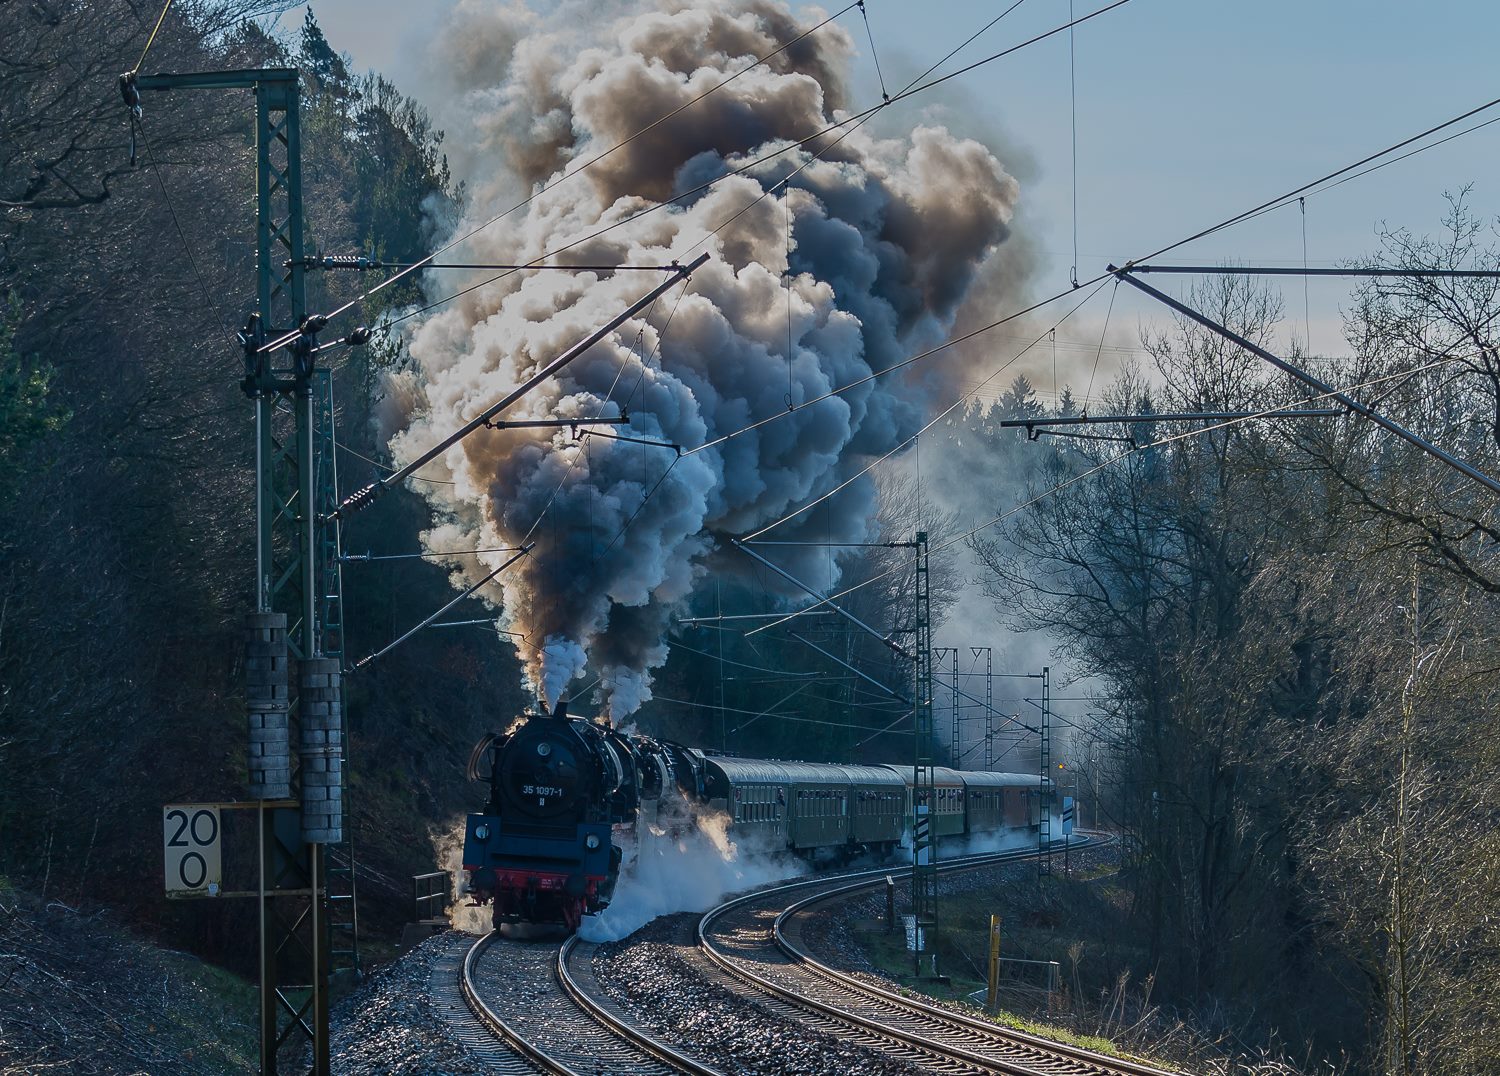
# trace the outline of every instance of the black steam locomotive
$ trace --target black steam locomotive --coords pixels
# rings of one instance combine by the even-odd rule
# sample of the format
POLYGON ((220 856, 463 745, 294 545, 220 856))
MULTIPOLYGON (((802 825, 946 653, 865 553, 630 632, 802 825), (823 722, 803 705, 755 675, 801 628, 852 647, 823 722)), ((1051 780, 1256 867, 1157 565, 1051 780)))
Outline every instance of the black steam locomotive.
POLYGON ((922 790, 913 804, 912 767, 820 764, 729 758, 621 732, 604 723, 569 716, 563 701, 549 714, 524 716, 505 734, 489 734, 477 744, 469 762, 469 778, 487 781, 491 791, 484 813, 468 816, 463 859, 470 895, 480 904, 493 902, 493 922, 556 923, 575 930, 584 915, 596 914, 609 905, 619 875, 623 853, 613 840, 614 828, 657 819, 665 798, 676 796, 723 818, 734 841, 759 850, 838 860, 860 853, 892 854, 902 841, 915 809, 929 817, 932 833, 940 840, 974 838, 1002 832, 1035 833, 1043 811, 1060 812, 1039 775, 936 769, 932 799, 922 790))

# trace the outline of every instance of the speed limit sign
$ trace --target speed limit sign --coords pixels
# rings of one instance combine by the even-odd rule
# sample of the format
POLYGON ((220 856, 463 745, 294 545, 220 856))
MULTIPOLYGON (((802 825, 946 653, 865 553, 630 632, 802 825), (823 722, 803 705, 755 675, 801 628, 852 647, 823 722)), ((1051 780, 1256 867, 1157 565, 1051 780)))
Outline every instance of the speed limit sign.
POLYGON ((215 806, 183 804, 163 807, 165 885, 167 896, 217 896, 221 888, 221 830, 219 809, 215 806))

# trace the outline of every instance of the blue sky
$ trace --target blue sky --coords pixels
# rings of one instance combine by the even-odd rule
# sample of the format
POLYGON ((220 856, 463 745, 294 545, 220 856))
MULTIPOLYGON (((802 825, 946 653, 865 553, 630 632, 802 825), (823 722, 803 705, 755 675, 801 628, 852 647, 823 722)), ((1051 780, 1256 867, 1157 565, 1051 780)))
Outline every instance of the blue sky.
MULTIPOLYGON (((1079 278, 1087 279, 1108 264, 1139 256, 1500 95, 1493 58, 1500 9, 1479 0, 1433 0, 1418 4, 1365 0, 1271 0, 1233 4, 1208 0, 1134 0, 1076 30, 1079 278)), ((1019 226, 1046 255, 1032 289, 1039 297, 1067 286, 1072 259, 1073 213, 1068 35, 1063 34, 958 78, 938 93, 897 106, 884 117, 886 134, 934 118, 990 141, 1024 184, 1019 226)), ((1434 231, 1445 208, 1442 195, 1472 182, 1471 205, 1486 217, 1500 216, 1500 123, 1307 200, 1305 223, 1308 260, 1326 265, 1370 251, 1378 224, 1434 231)), ((314 9, 333 45, 420 95, 427 37, 452 0, 415 4, 401 0, 319 0, 314 9)), ((888 84, 902 85, 1009 5, 975 0, 866 0, 874 40, 888 84)), ((1184 248, 1174 256, 1188 262, 1302 262, 1304 218, 1295 205, 1184 248)), ((1068 21, 1069 0, 1028 0, 938 71, 946 72, 1068 21)), ((1338 311, 1347 283, 1312 283, 1308 296, 1314 348, 1338 349, 1338 311)), ((842 19, 861 46, 854 95, 861 103, 878 101, 879 86, 857 10, 842 19)), ((1122 293, 1111 323, 1112 341, 1129 344, 1139 318, 1154 314, 1122 293)), ((1077 321, 1079 336, 1097 335, 1103 313, 1089 306, 1077 321)), ((1286 286, 1287 308, 1302 329, 1303 297, 1300 282, 1286 286)), ((1077 15, 1104 6, 1105 0, 1072 0, 1077 15)), ((282 19, 289 30, 301 23, 299 8, 282 19)))
MULTIPOLYGON (((1425 3, 1340 0, 1133 0, 1076 31, 1079 277, 1143 255, 1499 96, 1493 56, 1500 9, 1481 0, 1429 0, 1425 3)), ((1074 235, 1068 37, 1065 33, 957 79, 939 94, 916 98, 881 117, 886 135, 935 119, 986 140, 1024 185, 1018 226, 1045 255, 1030 290, 1036 298, 1067 289, 1074 235)), ((1305 217, 1294 205, 1176 251, 1177 261, 1300 264, 1305 244, 1310 264, 1327 266, 1371 251, 1380 224, 1434 232, 1445 209, 1443 194, 1472 183, 1471 206, 1493 220, 1500 212, 1500 123, 1307 200, 1305 217)), ((428 34, 453 0, 318 0, 314 8, 332 44, 421 97, 428 34)), ((902 85, 1009 5, 975 0, 866 0, 871 28, 888 84, 902 85)), ((942 74, 1068 21, 1069 0, 1028 0, 941 69, 942 74)), ((1306 290, 1314 351, 1342 352, 1339 319, 1349 283, 1316 280, 1306 290)), ((1142 322, 1163 319, 1163 311, 1124 288, 1109 320, 1101 384, 1114 361, 1134 346, 1142 322)), ((1060 354, 1090 366, 1105 329, 1106 290, 1058 333, 1060 354)), ((939 642, 1005 641, 985 600, 978 599, 952 620, 966 626, 964 640, 940 636, 939 642)), ((870 105, 879 99, 879 86, 857 10, 842 17, 861 48, 854 98, 870 105)), ((1010 639, 995 658, 1029 668, 1045 662, 1045 640, 1010 639)), ((1284 284, 1288 336, 1305 333, 1302 282, 1284 284)), ((1045 347, 1029 369, 1044 399, 1055 390, 1045 347)), ((995 338, 997 361, 1019 349, 1014 332, 995 338)), ((1157 277, 1151 283, 1182 295, 1186 280, 1157 277)), ((1077 15, 1102 7, 1109 0, 1073 0, 1077 15)), ((282 20, 293 31, 303 19, 299 8, 282 20)), ((1060 711, 1081 714, 1083 704, 1067 704, 1060 711)))

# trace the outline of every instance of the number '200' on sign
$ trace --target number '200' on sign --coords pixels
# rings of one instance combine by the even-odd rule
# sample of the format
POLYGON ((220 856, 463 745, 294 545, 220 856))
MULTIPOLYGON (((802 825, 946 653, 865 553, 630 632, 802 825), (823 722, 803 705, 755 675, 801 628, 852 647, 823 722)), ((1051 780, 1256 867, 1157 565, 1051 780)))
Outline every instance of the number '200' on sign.
POLYGON ((163 824, 165 887, 167 894, 181 896, 201 895, 216 896, 222 884, 220 811, 217 807, 186 804, 163 807, 163 824))

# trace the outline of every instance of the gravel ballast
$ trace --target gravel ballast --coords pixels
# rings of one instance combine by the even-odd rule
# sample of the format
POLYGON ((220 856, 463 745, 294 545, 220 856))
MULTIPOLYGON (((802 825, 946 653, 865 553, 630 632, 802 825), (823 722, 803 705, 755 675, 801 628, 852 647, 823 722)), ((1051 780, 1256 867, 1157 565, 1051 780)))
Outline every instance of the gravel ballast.
POLYGON ((715 983, 706 982, 683 952, 693 949, 697 914, 682 914, 660 918, 623 941, 601 945, 595 956, 595 972, 613 1000, 636 1022, 666 1042, 727 1073, 763 1076, 865 1073, 880 1076, 916 1073, 915 1068, 875 1051, 828 1036, 762 1008, 715 983))

